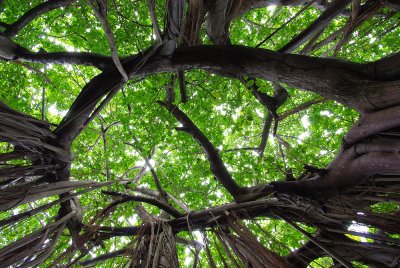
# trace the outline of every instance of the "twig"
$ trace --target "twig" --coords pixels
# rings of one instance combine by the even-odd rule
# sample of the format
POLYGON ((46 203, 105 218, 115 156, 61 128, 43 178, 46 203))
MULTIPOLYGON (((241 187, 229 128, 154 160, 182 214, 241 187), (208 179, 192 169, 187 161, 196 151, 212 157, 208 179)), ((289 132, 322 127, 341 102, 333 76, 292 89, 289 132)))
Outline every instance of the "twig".
POLYGON ((278 32, 286 26, 295 19, 309 7, 315 0, 313 0, 306 5, 298 12, 292 17, 282 25, 278 28, 276 29, 268 36, 258 44, 257 43, 256 48, 258 48, 271 38, 278 32))
POLYGON ((43 72, 36 68, 32 66, 30 66, 30 65, 17 60, 17 61, 14 62, 26 68, 31 71, 35 72, 40 75, 40 76, 45 82, 50 84, 52 82, 43 72))
MULTIPOLYGON (((130 142, 125 142, 125 144, 129 145, 136 149, 137 151, 143 158, 145 162, 146 166, 148 166, 152 175, 158 191, 159 191, 161 199, 162 198, 166 203, 168 199, 167 200, 168 195, 167 194, 163 188, 159 178, 152 165, 150 162, 150 159, 144 156, 143 153, 143 149, 139 147, 139 149, 137 149, 135 148, 134 144, 128 143, 130 142)), ((134 136, 132 135, 135 142, 135 143, 139 144, 139 143, 138 139, 134 136)))
POLYGON ((103 142, 103 148, 104 160, 106 172, 106 177, 107 181, 110 181, 111 177, 110 172, 109 165, 108 161, 107 142, 106 132, 108 128, 104 128, 104 124, 103 123, 104 120, 100 115, 99 119, 101 127, 101 134, 103 142))

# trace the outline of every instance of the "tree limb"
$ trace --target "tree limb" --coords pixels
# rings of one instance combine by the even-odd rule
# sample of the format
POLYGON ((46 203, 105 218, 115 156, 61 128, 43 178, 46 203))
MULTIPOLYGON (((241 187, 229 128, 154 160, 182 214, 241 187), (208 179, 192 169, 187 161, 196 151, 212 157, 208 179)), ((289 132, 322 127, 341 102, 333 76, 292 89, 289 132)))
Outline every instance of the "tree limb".
POLYGON ((62 7, 66 6, 77 0, 49 0, 45 2, 36 6, 27 12, 20 18, 15 22, 14 23, 7 26, 5 32, 4 30, 4 34, 10 37, 14 36, 33 20, 37 18, 39 16, 45 13, 61 7, 62 7))
POLYGON ((101 9, 102 9, 101 5, 107 5, 107 0, 104 3, 101 1, 98 2, 98 6, 96 7, 93 2, 95 0, 87 0, 87 1, 91 7, 101 24, 107 38, 110 48, 112 54, 112 58, 115 65, 126 83, 128 80, 128 76, 122 65, 118 55, 118 49, 117 49, 115 40, 110 26, 107 20, 106 15, 106 11, 104 15, 103 13, 102 15, 101 9))
POLYGON ((351 263, 344 259, 331 249, 327 247, 320 242, 311 235, 304 230, 295 223, 290 220, 285 218, 286 217, 280 217, 298 231, 304 235, 315 244, 326 252, 333 258, 335 259, 347 268, 352 268, 353 266, 351 263))
POLYGON ((329 100, 325 98, 315 98, 300 105, 290 110, 284 112, 280 115, 278 116, 277 120, 279 121, 283 120, 289 116, 300 112, 307 109, 313 105, 326 102, 329 100))
POLYGON ((299 34, 292 38, 290 42, 280 49, 279 50, 280 52, 289 53, 295 50, 299 46, 305 42, 311 37, 327 26, 340 12, 344 10, 347 5, 352 1, 350 0, 336 0, 332 2, 326 10, 304 30, 299 34))
POLYGON ((109 67, 113 65, 113 61, 111 57, 106 56, 98 54, 85 52, 39 52, 35 53, 31 52, 27 52, 19 55, 17 55, 17 59, 21 61, 33 62, 37 63, 50 64, 75 64, 79 65, 92 66, 96 67, 100 69, 104 69, 109 67))
POLYGON ((176 218, 182 217, 184 215, 181 213, 173 207, 166 203, 156 199, 142 196, 135 196, 109 191, 101 191, 105 194, 112 196, 120 197, 122 198, 121 202, 135 201, 139 202, 143 202, 155 206, 168 213, 172 216, 176 218))
POLYGON ((191 135, 195 140, 202 148, 207 155, 208 159, 211 169, 211 171, 215 177, 227 190, 235 199, 240 195, 246 193, 245 189, 239 186, 233 179, 226 168, 224 163, 215 147, 196 125, 191 121, 189 117, 185 114, 176 106, 172 104, 159 101, 158 103, 167 109, 183 126, 181 129, 191 135))
POLYGON ((162 42, 161 32, 159 27, 157 18, 155 10, 155 0, 148 0, 148 5, 150 14, 151 22, 152 20, 153 31, 156 37, 157 44, 162 42))

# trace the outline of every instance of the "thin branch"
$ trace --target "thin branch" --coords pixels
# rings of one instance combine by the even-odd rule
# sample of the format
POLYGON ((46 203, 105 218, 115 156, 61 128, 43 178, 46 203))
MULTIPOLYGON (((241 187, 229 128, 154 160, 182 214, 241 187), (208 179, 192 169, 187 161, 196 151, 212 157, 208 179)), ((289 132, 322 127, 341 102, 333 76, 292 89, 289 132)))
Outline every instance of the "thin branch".
POLYGON ((8 218, 4 219, 0 221, 0 227, 4 227, 32 216, 35 215, 52 207, 55 205, 68 200, 72 198, 80 195, 94 190, 98 188, 106 186, 111 184, 115 182, 111 182, 102 183, 99 185, 90 187, 89 189, 83 190, 69 195, 64 197, 60 197, 59 199, 46 204, 31 210, 14 215, 8 218))
POLYGON ((107 143, 106 131, 108 131, 104 127, 103 121, 104 121, 102 117, 100 115, 100 120, 101 130, 101 134, 103 142, 103 149, 104 161, 106 172, 106 177, 107 181, 110 181, 111 178, 109 165, 108 160, 107 143))
POLYGON ((329 6, 315 21, 299 34, 292 38, 290 42, 280 49, 279 50, 280 52, 289 53, 293 51, 298 47, 308 40, 313 36, 324 28, 334 19, 335 19, 338 14, 340 14, 351 1, 352 0, 336 0, 329 5, 329 6))
POLYGON ((92 266, 97 263, 120 256, 122 256, 126 255, 129 250, 128 248, 124 248, 122 249, 110 252, 88 260, 80 262, 80 265, 84 266, 82 267, 88 266, 92 266))
POLYGON ((287 21, 278 28, 276 29, 269 35, 258 44, 254 47, 258 48, 271 38, 278 32, 286 26, 300 15, 314 2, 316 1, 314 0, 308 3, 300 10, 293 16, 287 21))
MULTIPOLYGON (((161 197, 166 203, 167 201, 167 194, 165 190, 163 188, 160 180, 151 163, 150 164, 150 159, 144 156, 143 153, 143 149, 141 148, 139 148, 138 152, 143 158, 147 167, 149 167, 150 171, 152 175, 158 191, 159 191, 161 197)), ((132 135, 135 142, 135 143, 139 144, 139 140, 134 136, 132 135)), ((135 148, 136 147, 132 144, 127 142, 124 143, 128 145, 129 145, 135 148)))
POLYGON ((355 236, 367 238, 372 239, 375 241, 382 241, 395 244, 400 245, 400 240, 396 238, 391 238, 384 235, 375 234, 360 232, 348 230, 344 230, 327 227, 325 230, 331 232, 343 234, 349 234, 355 236))
POLYGON ((259 147, 240 147, 242 148, 237 148, 227 149, 222 152, 228 152, 243 151, 258 151, 259 149, 259 147))
POLYGON ((272 117, 273 117, 269 111, 267 113, 266 121, 265 119, 263 130, 262 133, 262 137, 260 145, 258 149, 259 155, 260 159, 261 158, 263 157, 267 142, 270 131, 272 121, 272 117))
MULTIPOLYGON (((337 30, 324 39, 315 44, 310 47, 307 47, 307 49, 308 50, 304 50, 303 54, 307 54, 307 53, 315 51, 323 47, 324 46, 329 44, 337 39, 342 33, 342 28, 337 30)), ((304 48, 306 49, 306 47, 304 48)))
POLYGON ((148 0, 148 6, 152 23, 154 34, 155 34, 157 43, 161 43, 162 41, 161 33, 158 22, 155 10, 155 1, 153 0, 148 0))
POLYGON ((272 122, 273 118, 275 121, 273 131, 273 135, 275 136, 278 125, 278 121, 277 118, 278 116, 276 112, 278 108, 286 102, 288 95, 287 90, 282 86, 277 83, 273 83, 274 93, 272 97, 265 93, 262 93, 259 88, 256 84, 256 80, 252 78, 245 79, 244 77, 240 79, 247 87, 247 82, 252 82, 250 89, 252 93, 256 98, 267 110, 267 116, 264 125, 262 133, 262 137, 260 145, 258 150, 259 152, 259 157, 262 158, 265 150, 269 135, 272 122))
POLYGON ((286 118, 291 115, 295 114, 307 109, 313 105, 326 102, 329 101, 328 99, 324 98, 315 98, 300 105, 290 110, 286 111, 279 116, 278 116, 277 120, 280 121, 284 120, 286 118))
POLYGON ((17 60, 17 61, 14 62, 26 68, 31 71, 36 73, 40 75, 40 76, 45 82, 50 84, 52 82, 42 71, 35 67, 31 66, 30 65, 17 60))
POLYGON ((369 1, 364 5, 368 5, 362 12, 355 17, 350 20, 346 24, 342 29, 343 33, 341 38, 334 48, 334 51, 333 56, 336 56, 337 54, 340 50, 350 38, 351 37, 351 33, 353 32, 364 22, 375 15, 383 5, 382 4, 381 2, 377 1, 369 1))
POLYGON ((311 37, 305 46, 300 50, 299 54, 301 54, 306 55, 310 53, 315 43, 324 32, 325 30, 325 28, 322 29, 311 37))
POLYGON ((185 74, 184 71, 178 71, 177 73, 179 84, 180 95, 181 101, 182 103, 186 103, 188 100, 188 98, 186 88, 185 74))
POLYGON ((7 28, 4 32, 4 34, 10 37, 14 36, 32 21, 41 15, 45 13, 61 7, 62 7, 66 6, 77 0, 50 0, 36 6, 27 12, 20 18, 15 22, 11 24, 6 27, 7 28))
POLYGON ((86 128, 99 114, 104 107, 110 102, 112 98, 119 90, 119 88, 115 88, 117 89, 114 89, 106 95, 105 99, 99 104, 95 110, 91 113, 89 118, 87 120, 83 125, 83 128, 86 128))
POLYGON ((171 77, 171 81, 170 83, 166 85, 166 101, 169 103, 174 103, 175 101, 175 93, 174 86, 175 88, 176 75, 172 74, 171 77))
POLYGON ((177 205, 187 213, 189 214, 191 211, 186 204, 185 204, 180 200, 175 197, 171 194, 167 192, 168 197, 172 199, 177 205))
POLYGON ((46 89, 44 86, 42 89, 42 99, 41 114, 41 120, 45 120, 46 104, 46 89))
MULTIPOLYGON (((112 58, 115 65, 126 83, 129 79, 127 74, 123 67, 118 55, 118 51, 117 49, 115 40, 110 26, 106 18, 106 14, 102 14, 101 10, 100 12, 101 7, 99 6, 98 8, 94 5, 93 0, 87 0, 87 1, 91 7, 102 26, 108 41, 112 55, 112 58)), ((102 3, 104 2, 101 2, 98 4, 102 3)), ((106 1, 104 4, 106 5, 106 1)))

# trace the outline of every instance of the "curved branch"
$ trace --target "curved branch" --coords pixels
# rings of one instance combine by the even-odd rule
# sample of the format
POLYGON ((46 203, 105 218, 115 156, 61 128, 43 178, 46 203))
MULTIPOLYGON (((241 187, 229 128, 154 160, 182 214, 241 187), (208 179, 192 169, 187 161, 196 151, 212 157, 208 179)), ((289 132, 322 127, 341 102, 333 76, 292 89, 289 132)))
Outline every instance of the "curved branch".
POLYGON ((28 11, 20 18, 15 22, 7 27, 7 28, 4 32, 4 34, 10 37, 14 36, 33 20, 45 13, 61 7, 67 6, 69 4, 77 0, 50 0, 36 6, 35 7, 28 11))
POLYGON ((364 64, 345 63, 338 60, 317 58, 299 55, 295 55, 283 54, 262 49, 258 49, 239 46, 200 46, 202 47, 181 48, 176 51, 172 60, 173 64, 182 68, 197 68, 208 69, 222 75, 236 78, 240 75, 262 78, 274 82, 282 82, 302 89, 311 91, 349 106, 358 110, 375 109, 376 107, 371 108, 371 104, 365 102, 365 98, 363 90, 367 87, 367 82, 371 79, 377 79, 381 74, 375 75, 370 65, 364 64))
MULTIPOLYGON (((134 73, 139 76, 163 72, 174 72, 180 69, 188 69, 199 68, 217 72, 222 75, 229 77, 243 75, 257 77, 272 81, 281 82, 325 96, 329 99, 335 100, 355 108, 354 99, 359 98, 365 100, 365 90, 369 88, 369 83, 376 81, 379 84, 385 81, 398 80, 400 71, 399 67, 395 60, 398 56, 394 56, 389 59, 367 64, 352 63, 328 58, 318 58, 301 55, 284 54, 264 49, 258 49, 241 46, 200 46, 196 47, 186 47, 177 49, 172 59, 155 58, 151 59, 134 73), (390 75, 384 71, 391 69, 390 75)), ((64 63, 89 65, 104 68, 112 66, 112 59, 98 54, 69 52, 61 52, 57 53, 26 53, 20 57, 27 61, 47 63, 64 63)), ((137 56, 133 55, 125 59, 123 65, 129 74, 136 65, 137 56)), ((372 104, 363 104, 368 107, 372 104)), ((393 102, 393 95, 390 100, 393 102)), ((392 102, 386 105, 393 105, 392 102)))
MULTIPOLYGON (((351 240, 344 235, 340 234, 336 234, 329 232, 323 232, 319 231, 313 238, 319 241, 319 243, 325 245, 350 261, 361 261, 362 263, 369 264, 373 263, 378 265, 372 267, 396 267, 398 264, 398 253, 394 251, 391 252, 376 248, 376 243, 364 243, 364 247, 356 242, 351 240), (348 250, 349 245, 353 250, 348 250)), ((325 251, 316 245, 310 240, 299 248, 288 254, 285 258, 286 261, 300 268, 307 267, 314 260, 328 255, 325 251)))
POLYGON ((345 142, 347 146, 352 145, 368 137, 390 129, 399 126, 400 122, 400 109, 399 105, 394 107, 382 110, 369 114, 365 115, 355 123, 352 127, 348 132, 344 138, 344 142, 345 142))
MULTIPOLYGON (((382 76, 382 73, 376 71, 374 63, 368 64, 359 64, 324 58, 317 58, 300 55, 283 54, 263 49, 257 49, 240 46, 200 46, 198 47, 185 47, 176 50, 172 58, 150 57, 152 49, 150 48, 147 53, 137 56, 132 56, 123 63, 125 69, 130 77, 136 76, 141 77, 151 74, 166 72, 175 72, 179 70, 199 68, 215 72, 228 77, 236 77, 244 75, 253 77, 257 77, 272 81, 280 82, 319 94, 329 99, 335 100, 359 111, 373 110, 394 105, 400 103, 400 93, 398 89, 399 81, 389 81, 398 77, 382 76), (365 99, 367 94, 371 95, 376 94, 375 87, 380 87, 380 102, 373 104, 365 99)), ((66 142, 71 142, 82 126, 99 100, 111 91, 120 88, 124 83, 117 69, 111 67, 91 80, 82 91, 56 132, 60 135, 65 135, 66 142), (70 130, 65 129, 69 124, 70 130)), ((386 62, 380 62, 380 69, 384 69, 386 62)))
POLYGON ((109 191, 102 191, 102 193, 112 196, 122 197, 122 199, 120 203, 125 202, 132 201, 143 202, 155 206, 168 213, 172 216, 176 218, 182 217, 184 215, 183 214, 179 212, 179 211, 167 204, 156 199, 140 196, 133 196, 125 194, 109 191))

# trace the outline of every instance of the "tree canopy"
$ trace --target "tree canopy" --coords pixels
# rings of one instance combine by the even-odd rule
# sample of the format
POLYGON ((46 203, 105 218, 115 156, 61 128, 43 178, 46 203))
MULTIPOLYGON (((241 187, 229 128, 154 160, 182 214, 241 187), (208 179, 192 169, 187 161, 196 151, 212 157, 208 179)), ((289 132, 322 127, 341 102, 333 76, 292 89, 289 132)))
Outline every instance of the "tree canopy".
POLYGON ((268 267, 398 267, 400 263, 400 139, 400 27, 400 3, 395 0, 142 0, 34 0, 30 1, 0 0, 0 262, 2 267, 268 267))

